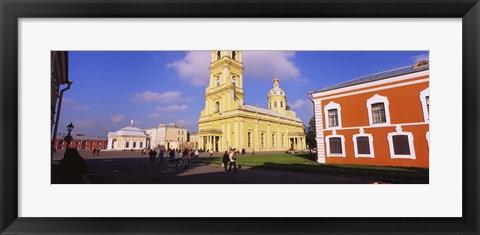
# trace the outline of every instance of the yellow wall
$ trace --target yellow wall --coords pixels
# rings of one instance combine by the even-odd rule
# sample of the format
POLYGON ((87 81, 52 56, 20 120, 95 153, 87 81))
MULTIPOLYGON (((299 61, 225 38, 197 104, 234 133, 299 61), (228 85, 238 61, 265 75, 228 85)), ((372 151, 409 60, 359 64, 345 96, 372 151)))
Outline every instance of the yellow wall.
POLYGON ((301 122, 273 117, 263 114, 252 114, 246 111, 239 110, 227 114, 232 117, 225 118, 219 117, 215 117, 204 120, 199 123, 199 147, 207 149, 216 148, 211 142, 205 142, 203 137, 207 137, 214 136, 219 137, 218 151, 224 151, 231 148, 260 151, 272 151, 287 150, 292 148, 289 138, 297 138, 297 143, 293 148, 298 150, 306 148, 304 135, 300 135, 290 136, 294 133, 304 133, 304 128, 301 122), (250 148, 248 145, 248 132, 251 132, 251 140, 250 148), (209 133, 210 130, 217 130, 221 133, 209 133), (263 146, 261 141, 262 133, 264 137, 263 146), (275 134, 273 141, 271 137, 275 134), (283 147, 282 144, 282 136, 283 138, 283 147))

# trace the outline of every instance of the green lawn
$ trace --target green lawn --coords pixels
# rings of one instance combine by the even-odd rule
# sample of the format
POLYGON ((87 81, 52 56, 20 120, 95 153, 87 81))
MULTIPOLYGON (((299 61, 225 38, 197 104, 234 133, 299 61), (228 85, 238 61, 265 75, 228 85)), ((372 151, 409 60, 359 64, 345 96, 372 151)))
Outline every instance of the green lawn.
MULTIPOLYGON (((300 154, 279 154, 269 155, 243 156, 237 157, 237 165, 244 166, 249 166, 253 168, 260 168, 292 171, 311 172, 329 174, 333 174, 354 176, 367 177, 394 183, 428 183, 429 170, 424 168, 402 167, 376 166, 366 165, 320 164, 315 161, 315 154, 302 153, 300 154)), ((192 162, 198 162, 210 164, 221 164, 221 158, 217 157, 212 158, 206 158, 192 159, 192 162)))

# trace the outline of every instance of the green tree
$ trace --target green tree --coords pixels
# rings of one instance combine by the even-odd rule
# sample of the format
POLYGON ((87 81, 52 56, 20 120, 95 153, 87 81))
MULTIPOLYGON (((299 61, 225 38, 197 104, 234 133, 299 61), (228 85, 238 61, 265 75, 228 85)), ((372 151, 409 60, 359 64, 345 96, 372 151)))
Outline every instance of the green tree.
POLYGON ((306 142, 308 145, 310 150, 314 149, 317 145, 316 138, 315 122, 314 117, 312 117, 309 122, 306 131, 306 142))

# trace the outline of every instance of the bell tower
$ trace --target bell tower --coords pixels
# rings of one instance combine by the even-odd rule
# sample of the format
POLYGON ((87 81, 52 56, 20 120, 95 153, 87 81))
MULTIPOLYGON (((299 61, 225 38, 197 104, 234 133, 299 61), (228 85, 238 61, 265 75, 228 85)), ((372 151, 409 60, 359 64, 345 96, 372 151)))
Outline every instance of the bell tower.
POLYGON ((243 79, 243 69, 242 55, 241 51, 212 51, 211 56, 211 63, 209 68, 210 72, 210 76, 209 83, 206 89, 205 96, 205 108, 202 112, 201 116, 216 114, 220 114, 229 110, 237 109, 239 106, 244 104, 243 79))
POLYGON ((268 93, 268 108, 271 110, 281 114, 286 114, 286 108, 287 104, 286 95, 284 91, 279 87, 279 79, 277 75, 275 74, 273 81, 273 87, 268 93))

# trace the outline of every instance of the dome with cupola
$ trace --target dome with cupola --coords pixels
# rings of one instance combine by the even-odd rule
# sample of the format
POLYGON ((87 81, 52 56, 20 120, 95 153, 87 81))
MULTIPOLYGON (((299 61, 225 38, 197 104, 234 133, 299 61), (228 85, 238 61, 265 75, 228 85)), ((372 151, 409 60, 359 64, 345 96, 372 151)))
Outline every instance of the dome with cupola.
POLYGON ((285 94, 284 90, 279 87, 279 79, 277 75, 275 74, 273 81, 273 88, 268 92, 268 96, 277 96, 277 95, 281 96, 285 96, 285 94))

